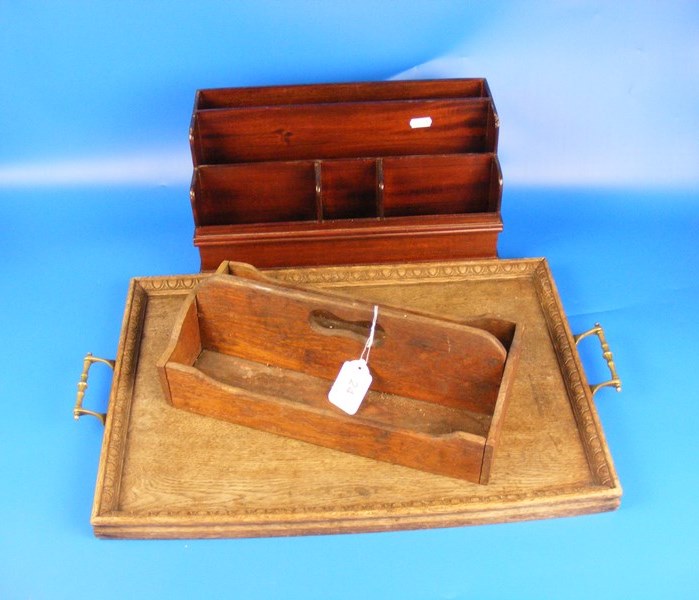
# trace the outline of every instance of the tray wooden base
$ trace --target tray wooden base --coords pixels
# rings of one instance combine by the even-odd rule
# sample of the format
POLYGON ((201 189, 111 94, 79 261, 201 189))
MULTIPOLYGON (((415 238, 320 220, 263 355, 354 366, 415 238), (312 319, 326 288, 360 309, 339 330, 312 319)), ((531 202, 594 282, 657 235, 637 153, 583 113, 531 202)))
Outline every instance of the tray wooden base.
POLYGON ((166 345, 176 316, 188 292, 206 275, 133 279, 129 293, 117 359, 91 521, 97 536, 128 538, 248 537, 390 530, 465 525, 573 515, 614 509, 620 504, 621 490, 600 426, 588 386, 545 259, 530 259, 280 270, 269 273, 281 279, 347 293, 366 299, 462 319, 488 314, 524 324, 520 362, 489 485, 481 485, 359 457, 178 410, 165 403, 155 366, 166 345))

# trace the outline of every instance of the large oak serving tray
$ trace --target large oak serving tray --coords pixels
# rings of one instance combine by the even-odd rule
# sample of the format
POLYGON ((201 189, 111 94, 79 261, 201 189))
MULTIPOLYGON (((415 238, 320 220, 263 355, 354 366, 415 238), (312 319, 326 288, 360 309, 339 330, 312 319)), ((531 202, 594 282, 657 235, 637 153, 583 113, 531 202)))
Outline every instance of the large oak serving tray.
POLYGON ((520 361, 488 486, 355 456, 169 407, 160 386, 156 365, 170 338, 174 321, 188 294, 206 275, 132 279, 120 340, 100 462, 91 522, 97 536, 128 538, 246 537, 372 531, 465 525, 573 515, 614 509, 620 504, 621 490, 583 371, 550 271, 544 258, 277 270, 268 274, 282 281, 334 290, 373 302, 396 305, 457 319, 474 318, 486 313, 523 324, 520 361))
POLYGON ((211 270, 227 259, 254 263, 257 267, 303 266, 495 257, 497 237, 503 226, 500 212, 502 179, 497 153, 499 121, 485 78, 209 89, 197 91, 189 134, 193 165, 191 200, 195 227, 194 242, 200 252, 202 270, 211 270))

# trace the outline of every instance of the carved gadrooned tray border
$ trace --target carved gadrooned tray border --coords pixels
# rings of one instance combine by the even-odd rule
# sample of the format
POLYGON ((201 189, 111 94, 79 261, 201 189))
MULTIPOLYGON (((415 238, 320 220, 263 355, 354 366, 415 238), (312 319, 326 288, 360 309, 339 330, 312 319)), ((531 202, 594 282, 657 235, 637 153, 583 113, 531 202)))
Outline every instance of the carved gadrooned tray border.
POLYGON ((428 501, 398 498, 390 502, 328 506, 323 504, 299 506, 229 508, 217 510, 152 510, 129 513, 118 508, 133 392, 148 298, 159 295, 187 295, 206 275, 148 277, 132 279, 127 298, 101 455, 91 521, 96 535, 107 537, 140 538, 248 537, 392 530, 479 524, 565 516, 614 510, 620 505, 621 489, 565 315, 546 259, 488 260, 478 261, 318 268, 285 269, 270 272, 280 280, 324 288, 379 285, 453 282, 474 279, 532 277, 544 315, 593 480, 591 484, 550 486, 532 490, 499 491, 488 496, 470 495, 428 501))

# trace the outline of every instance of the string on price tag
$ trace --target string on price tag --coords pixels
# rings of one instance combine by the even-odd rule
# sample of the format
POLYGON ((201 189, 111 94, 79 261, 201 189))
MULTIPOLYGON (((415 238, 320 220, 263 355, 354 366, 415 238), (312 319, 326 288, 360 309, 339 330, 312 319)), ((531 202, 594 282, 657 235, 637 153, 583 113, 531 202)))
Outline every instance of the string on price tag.
POLYGON ((357 412, 371 384, 373 379, 368 367, 369 357, 373 343, 378 315, 378 306, 374 306, 373 319, 368 337, 359 359, 347 361, 343 364, 328 394, 329 401, 336 406, 347 413, 353 415, 357 412))

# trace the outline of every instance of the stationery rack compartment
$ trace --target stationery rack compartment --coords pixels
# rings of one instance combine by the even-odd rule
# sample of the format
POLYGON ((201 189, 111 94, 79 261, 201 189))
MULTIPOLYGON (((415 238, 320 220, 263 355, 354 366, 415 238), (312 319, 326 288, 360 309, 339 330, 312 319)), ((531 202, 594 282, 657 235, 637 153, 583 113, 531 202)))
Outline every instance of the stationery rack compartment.
POLYGON ((498 119, 486 81, 482 79, 395 82, 207 90, 198 90, 189 134, 194 168, 191 197, 195 226, 194 242, 201 252, 202 270, 215 269, 221 261, 231 259, 268 267, 496 256, 497 236, 502 229, 500 213, 502 178, 497 157, 498 119))

